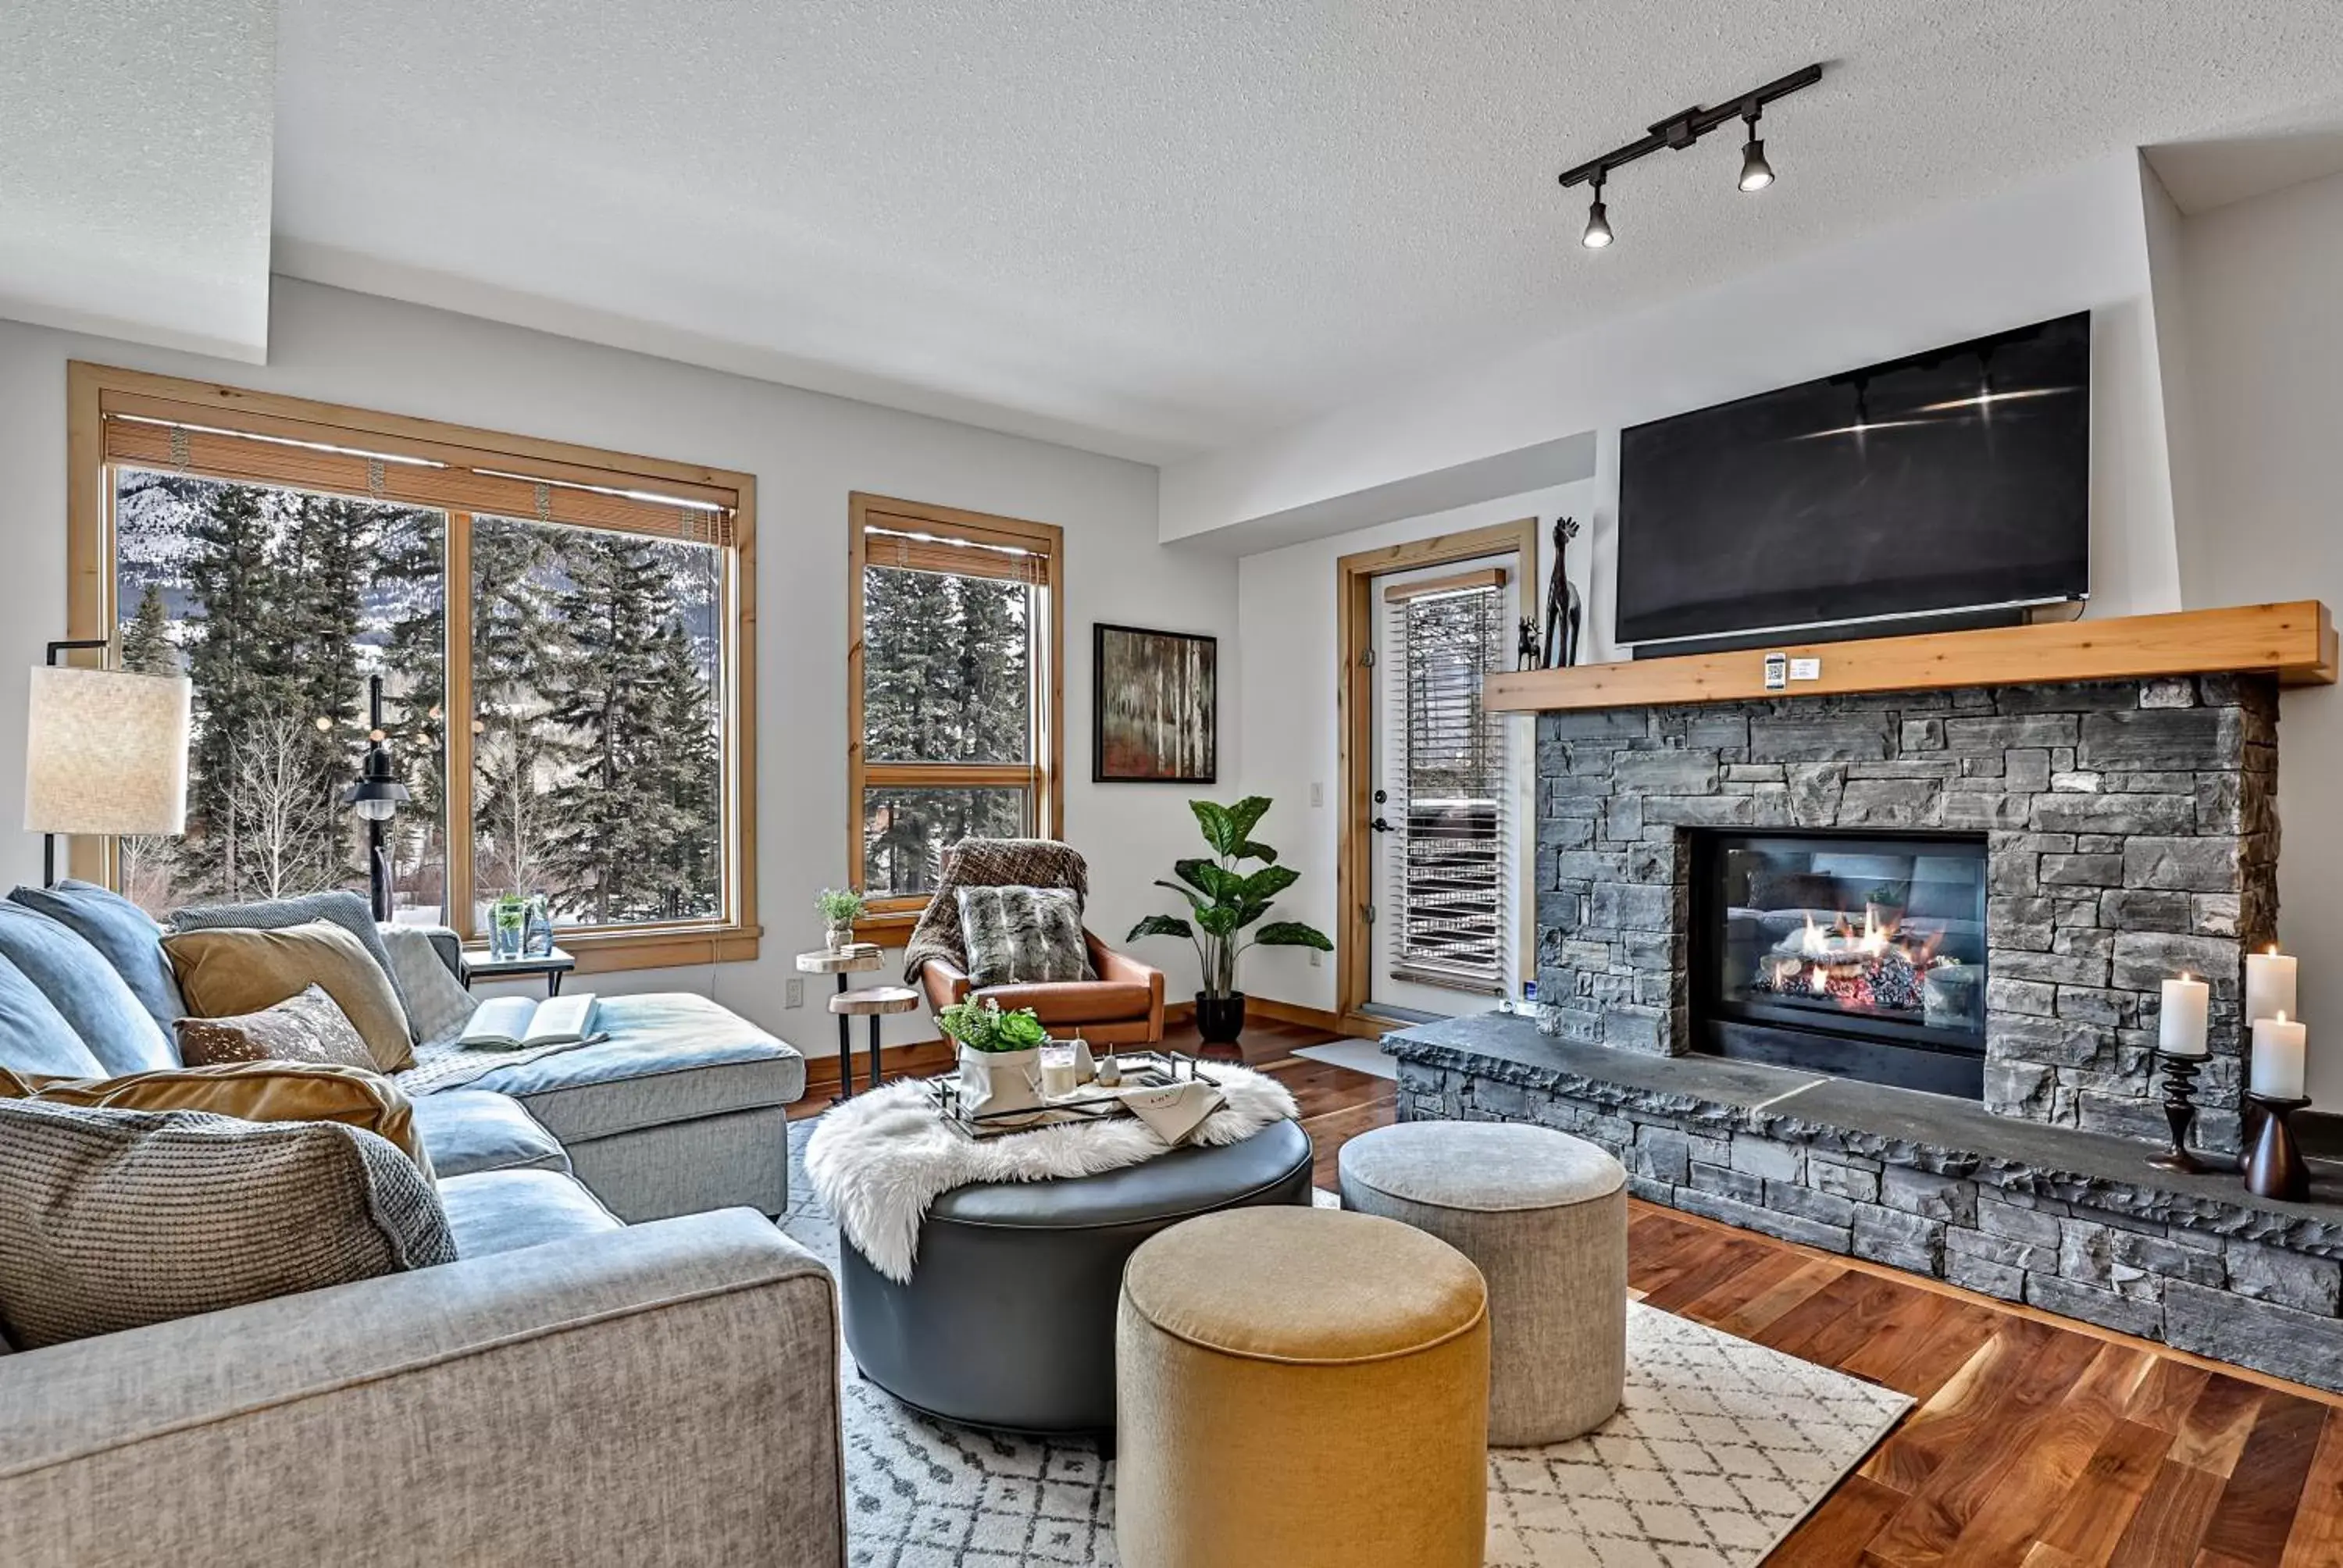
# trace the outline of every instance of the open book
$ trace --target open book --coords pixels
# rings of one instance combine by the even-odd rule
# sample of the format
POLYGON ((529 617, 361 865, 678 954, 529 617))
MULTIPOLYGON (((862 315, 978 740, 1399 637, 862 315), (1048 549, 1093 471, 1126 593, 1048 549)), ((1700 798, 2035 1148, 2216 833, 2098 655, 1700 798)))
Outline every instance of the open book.
POLYGON ((597 998, 589 992, 558 996, 539 1000, 523 997, 500 997, 480 1003, 457 1043, 467 1049, 507 1050, 583 1043, 593 1038, 597 1018, 597 998))

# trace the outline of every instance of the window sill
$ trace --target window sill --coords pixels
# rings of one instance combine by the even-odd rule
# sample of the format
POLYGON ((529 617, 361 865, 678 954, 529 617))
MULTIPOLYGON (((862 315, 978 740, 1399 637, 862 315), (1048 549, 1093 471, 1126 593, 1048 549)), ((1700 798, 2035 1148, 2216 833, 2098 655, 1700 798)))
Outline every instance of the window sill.
POLYGON ((855 936, 858 940, 874 943, 886 948, 901 948, 905 945, 922 911, 919 910, 900 911, 888 911, 866 915, 855 923, 855 936))
POLYGON ((665 968, 681 968, 753 960, 759 956, 761 927, 729 925, 700 928, 674 928, 639 931, 556 932, 559 946, 577 956, 577 975, 665 968))

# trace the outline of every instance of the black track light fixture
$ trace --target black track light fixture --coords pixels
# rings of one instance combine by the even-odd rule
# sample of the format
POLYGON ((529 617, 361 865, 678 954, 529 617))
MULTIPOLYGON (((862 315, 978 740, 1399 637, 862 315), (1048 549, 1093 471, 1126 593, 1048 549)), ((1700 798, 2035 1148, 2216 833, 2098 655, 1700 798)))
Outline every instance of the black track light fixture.
POLYGON ((1742 192, 1754 193, 1770 186, 1775 181, 1775 173, 1765 156, 1764 143, 1757 134, 1759 113, 1754 108, 1745 116, 1749 136, 1743 147, 1744 158, 1738 183, 1742 192))
POLYGON ((1588 249, 1602 249, 1611 245, 1614 236, 1608 222, 1605 204, 1602 198, 1603 176, 1598 172, 1593 182, 1593 198, 1586 225, 1582 236, 1582 245, 1588 249))
POLYGON ((1651 126, 1644 136, 1564 172, 1558 179, 1564 188, 1591 183, 1594 198, 1581 242, 1588 248, 1601 248, 1611 244, 1612 234, 1602 193, 1606 176, 1612 171, 1658 151, 1688 148, 1707 134, 1739 118, 1747 127, 1738 188, 1751 193, 1769 187, 1776 178, 1757 128, 1765 106, 1820 81, 1824 67, 1819 62, 1714 106, 1684 109, 1651 126))

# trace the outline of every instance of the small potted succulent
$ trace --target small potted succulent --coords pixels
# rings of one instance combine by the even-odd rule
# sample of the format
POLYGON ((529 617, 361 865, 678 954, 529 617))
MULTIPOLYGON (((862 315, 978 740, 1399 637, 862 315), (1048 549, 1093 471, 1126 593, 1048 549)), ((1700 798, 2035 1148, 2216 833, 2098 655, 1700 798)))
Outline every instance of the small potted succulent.
POLYGON ((956 1042, 962 1110, 969 1116, 1041 1111, 1044 1105, 1040 1057, 1048 1034, 1032 1009, 1004 1011, 993 999, 962 1000, 937 1013, 938 1026, 956 1042))
POLYGON ((827 950, 834 954, 844 952, 853 943, 855 924, 864 912, 867 901, 860 892, 851 890, 824 889, 816 895, 815 905, 825 923, 827 950))

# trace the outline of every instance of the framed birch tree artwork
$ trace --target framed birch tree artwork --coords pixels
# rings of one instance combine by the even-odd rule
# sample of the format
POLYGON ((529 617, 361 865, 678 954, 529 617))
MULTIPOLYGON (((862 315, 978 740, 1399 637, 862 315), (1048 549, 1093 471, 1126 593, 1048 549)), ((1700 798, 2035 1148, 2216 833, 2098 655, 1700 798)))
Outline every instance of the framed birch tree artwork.
POLYGON ((1151 630, 1099 623, 1094 625, 1093 671, 1093 781, 1215 783, 1217 771, 1217 639, 1213 637, 1151 630))

